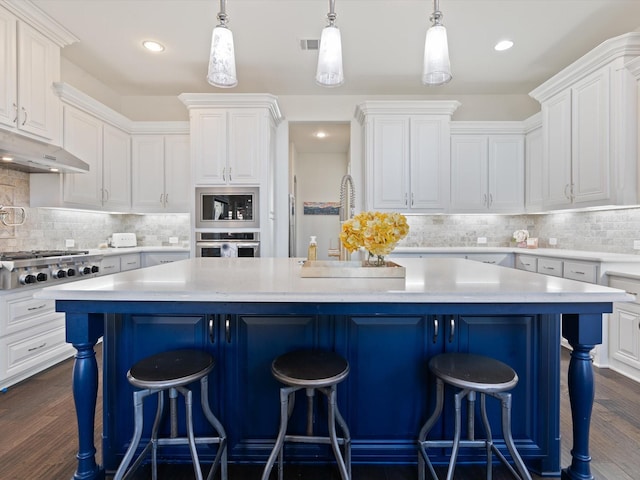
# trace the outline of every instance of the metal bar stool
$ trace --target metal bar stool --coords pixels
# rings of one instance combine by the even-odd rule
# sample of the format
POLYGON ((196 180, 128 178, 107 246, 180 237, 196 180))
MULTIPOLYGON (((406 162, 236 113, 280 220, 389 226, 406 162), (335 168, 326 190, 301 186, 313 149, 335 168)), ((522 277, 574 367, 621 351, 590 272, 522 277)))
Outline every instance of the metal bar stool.
POLYGON ((514 477, 523 480, 532 480, 530 475, 515 446, 511 431, 511 395, 508 391, 515 387, 518 381, 518 376, 512 368, 502 362, 484 356, 462 353, 447 353, 434 356, 428 366, 437 379, 437 396, 435 410, 420 431, 418 442, 418 464, 419 480, 425 480, 425 462, 434 480, 438 478, 426 451, 428 447, 445 448, 452 448, 446 480, 452 480, 457 456, 460 447, 470 447, 485 448, 487 456, 487 480, 492 479, 492 453, 495 452, 498 457, 507 467, 514 477), (455 431, 453 440, 426 440, 427 435, 442 413, 445 383, 459 389, 455 395, 455 431), (501 403, 502 430, 505 443, 516 467, 517 472, 494 444, 486 411, 486 394, 498 399, 501 403), (485 440, 476 440, 474 430, 476 393, 480 393, 480 409, 486 436, 485 440), (466 396, 468 402, 467 439, 461 441, 461 403, 466 396))
POLYGON ((283 480, 283 447, 285 442, 312 443, 330 444, 335 456, 342 480, 349 480, 351 476, 351 442, 349 430, 338 409, 336 390, 337 384, 344 380, 349 372, 349 364, 344 358, 334 352, 314 350, 300 350, 278 356, 272 363, 272 373, 275 378, 286 386, 280 388, 281 418, 279 432, 273 449, 269 457, 262 476, 262 480, 268 480, 277 457, 278 461, 278 479, 283 480), (306 389, 307 405, 307 428, 306 435, 286 435, 288 420, 293 411, 296 391, 306 389), (313 435, 313 400, 316 389, 327 397, 328 407, 328 437, 317 436, 313 435), (336 423, 340 426, 343 436, 337 438, 336 423), (344 458, 341 453, 339 445, 344 446, 344 458))
POLYGON ((134 392, 135 426, 133 437, 129 447, 113 479, 118 480, 128 478, 136 471, 151 448, 152 455, 152 479, 157 480, 157 447, 165 445, 188 445, 190 451, 197 480, 203 480, 196 444, 218 444, 218 450, 207 479, 211 480, 220 464, 222 480, 227 480, 227 465, 226 434, 222 425, 210 409, 208 397, 208 375, 216 365, 212 356, 203 351, 186 349, 163 352, 143 359, 133 365, 127 374, 127 379, 132 385, 141 389, 134 392), (201 385, 201 405, 204 415, 219 435, 215 437, 194 437, 192 414, 192 392, 185 386, 199 380, 201 385), (143 431, 143 402, 145 398, 158 393, 158 405, 150 439, 132 466, 128 469, 140 442, 143 431), (169 393, 170 415, 170 438, 158 438, 158 433, 164 410, 164 393, 167 389, 169 393), (177 407, 178 393, 185 398, 187 437, 178 437, 178 424, 177 407))

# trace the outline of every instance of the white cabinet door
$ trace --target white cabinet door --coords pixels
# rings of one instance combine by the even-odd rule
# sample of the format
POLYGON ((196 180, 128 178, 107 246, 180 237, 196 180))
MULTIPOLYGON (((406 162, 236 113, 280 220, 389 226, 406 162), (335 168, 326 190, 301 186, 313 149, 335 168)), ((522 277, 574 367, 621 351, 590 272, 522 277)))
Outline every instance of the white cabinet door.
POLYGON ((488 209, 493 212, 521 212, 524 208, 524 138, 519 135, 506 135, 504 136, 491 136, 488 140, 489 153, 488 160, 488 209))
POLYGON ((368 154, 369 158, 368 162, 372 167, 367 181, 372 187, 373 209, 386 209, 407 210, 409 205, 409 118, 402 116, 377 116, 370 119, 368 123, 368 154))
POLYGON ((17 74, 16 70, 17 64, 17 21, 16 17, 0 7, 0 123, 10 127, 15 127, 17 120, 17 74))
POLYGON ((462 213, 493 212, 521 212, 524 207, 524 140, 522 135, 452 135, 451 140, 451 202, 452 210, 462 213))
POLYGON ((543 142, 544 146, 543 167, 543 187, 544 207, 549 208, 564 207, 571 204, 570 190, 571 186, 571 95, 569 89, 557 95, 542 105, 543 123, 543 142))
POLYGON ((52 87, 54 79, 53 73, 57 62, 55 57, 60 51, 51 41, 34 29, 24 23, 18 22, 18 129, 25 131, 47 139, 55 139, 55 128, 59 114, 59 104, 53 92, 52 87))
POLYGON ((609 69, 603 69, 573 86, 571 90, 572 98, 572 134, 571 138, 572 154, 572 195, 574 204, 580 204, 605 200, 610 197, 610 182, 609 127, 610 123, 609 104, 609 69))
POLYGON ((107 209, 128 210, 131 205, 131 159, 130 134, 109 125, 104 125, 103 130, 103 207, 107 209))
POLYGON ((70 206, 76 204, 81 207, 102 207, 102 131, 103 123, 98 119, 75 108, 64 106, 64 121, 63 144, 67 150, 89 164, 91 170, 87 173, 71 174, 64 174, 64 202, 70 206))
POLYGON ((59 68, 59 48, 52 42, 32 27, 20 21, 13 15, 0 7, 0 123, 13 129, 32 134, 57 144, 60 140, 57 134, 60 111, 59 102, 52 89, 55 71, 59 68))
POLYGON ((489 203, 488 176, 488 137, 483 135, 451 135, 451 208, 456 212, 487 212, 489 203))
POLYGON ((259 183, 261 176, 260 163, 261 159, 267 161, 269 152, 264 150, 268 133, 266 124, 261 129, 261 113, 253 110, 228 111, 228 155, 226 167, 223 171, 223 178, 230 184, 239 184, 250 185, 259 183))
POLYGON ((410 177, 411 181, 410 196, 410 208, 415 209, 426 209, 430 211, 447 211, 449 203, 450 191, 450 156, 448 135, 443 135, 443 120, 418 117, 411 117, 410 177))
POLYGON ((160 135, 133 135, 132 140, 132 210, 139 212, 148 212, 161 211, 164 207, 164 197, 165 193, 164 182, 164 137, 160 135))
POLYGON ((165 183, 165 211, 174 213, 189 212, 193 197, 190 186, 191 185, 190 166, 190 139, 189 135, 165 135, 164 157, 165 183))
POLYGON ((191 129, 195 175, 195 184, 225 184, 227 179, 224 175, 227 163, 227 117, 225 111, 213 110, 207 111, 191 111, 191 129))
POLYGON ((190 189, 190 144, 188 135, 134 135, 132 141, 132 209, 137 212, 150 213, 154 212, 173 213, 188 212, 191 200, 190 189))
POLYGON ((526 182, 525 195, 525 206, 527 211, 538 211, 542 209, 543 203, 543 149, 542 128, 538 128, 528 133, 525 138, 525 178, 526 182))

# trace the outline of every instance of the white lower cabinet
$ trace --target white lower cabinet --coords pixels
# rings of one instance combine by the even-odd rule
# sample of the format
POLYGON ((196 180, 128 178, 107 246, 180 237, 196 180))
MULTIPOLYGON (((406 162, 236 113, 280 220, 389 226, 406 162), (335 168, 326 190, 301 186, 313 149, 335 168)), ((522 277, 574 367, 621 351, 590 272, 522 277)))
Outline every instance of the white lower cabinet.
POLYGON ((640 291, 640 281, 619 277, 609 276, 609 287, 622 289, 636 296, 636 301, 628 303, 614 303, 614 308, 609 323, 609 368, 640 382, 640 299, 638 295, 640 291))
POLYGON ((64 314, 55 311, 55 301, 32 298, 34 294, 41 289, 27 289, 27 290, 0 296, 0 389, 6 388, 35 374, 67 358, 73 356, 75 349, 65 341, 65 327, 64 314))
POLYGON ((190 258, 188 252, 142 252, 141 257, 142 268, 147 267, 169 263, 190 258))

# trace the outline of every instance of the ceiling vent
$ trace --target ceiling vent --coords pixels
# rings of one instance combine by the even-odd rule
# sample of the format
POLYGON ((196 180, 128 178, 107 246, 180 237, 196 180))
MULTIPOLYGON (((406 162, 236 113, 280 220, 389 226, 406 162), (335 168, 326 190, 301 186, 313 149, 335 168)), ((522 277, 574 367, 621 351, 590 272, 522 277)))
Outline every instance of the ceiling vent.
POLYGON ((301 40, 300 41, 300 46, 303 51, 308 50, 315 50, 315 51, 319 50, 320 39, 303 39, 301 40))

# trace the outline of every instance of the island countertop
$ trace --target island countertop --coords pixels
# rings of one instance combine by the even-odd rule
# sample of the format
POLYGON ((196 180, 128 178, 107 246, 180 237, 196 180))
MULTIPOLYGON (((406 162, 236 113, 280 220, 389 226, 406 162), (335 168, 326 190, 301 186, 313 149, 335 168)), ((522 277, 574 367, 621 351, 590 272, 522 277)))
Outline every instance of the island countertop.
POLYGON ((633 297, 623 291, 606 287, 455 258, 404 258, 394 260, 406 268, 406 278, 301 278, 301 259, 281 258, 194 258, 167 264, 45 288, 36 296, 58 300, 155 301, 304 302, 449 303, 587 303, 632 301, 633 297))

